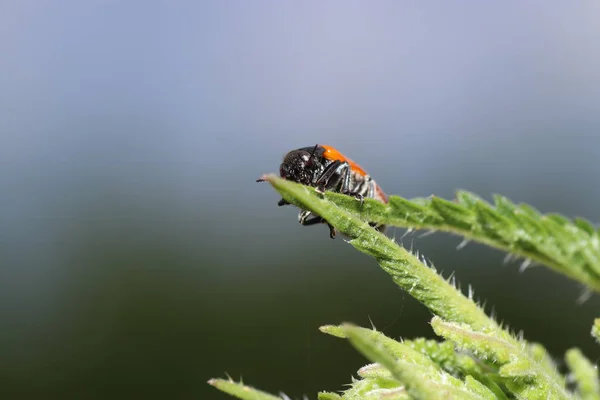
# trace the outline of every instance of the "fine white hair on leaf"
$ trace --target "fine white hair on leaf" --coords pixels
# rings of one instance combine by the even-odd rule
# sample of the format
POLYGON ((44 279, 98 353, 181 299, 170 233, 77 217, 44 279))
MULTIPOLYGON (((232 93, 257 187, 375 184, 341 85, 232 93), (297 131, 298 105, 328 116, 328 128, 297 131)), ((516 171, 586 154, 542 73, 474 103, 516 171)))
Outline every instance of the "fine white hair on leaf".
POLYGON ((449 283, 454 287, 455 287, 455 271, 452 271, 448 278, 445 280, 449 283))
POLYGON ((437 268, 435 267, 434 263, 430 261, 430 266, 429 264, 430 269, 431 269, 437 272, 437 268))
POLYGON ((413 228, 408 228, 401 237, 400 240, 404 239, 406 236, 413 232, 413 228))
POLYGON ((372 317, 368 316, 369 321, 373 330, 376 331, 377 331, 377 330, 374 323, 371 318, 372 317))
POLYGON ((511 253, 507 253, 504 258, 503 260, 503 264, 505 264, 505 265, 514 261, 517 257, 513 254, 511 253))
POLYGON ((471 300, 473 300, 474 294, 474 290, 472 285, 470 283, 468 286, 468 298, 471 300))
POLYGON ((420 259, 421 261, 424 265, 429 266, 429 264, 430 264, 428 260, 425 256, 423 252, 421 255, 420 253, 420 259))
POLYGON ((588 301, 591 297, 593 294, 592 290, 586 287, 583 287, 580 296, 577 298, 576 303, 576 304, 581 305, 588 301))
POLYGON ((481 302, 481 307, 483 311, 484 309, 484 312, 487 307, 487 299, 484 299, 482 303, 481 302))
POLYGON ((528 267, 530 267, 532 263, 531 259, 527 258, 521 263, 519 270, 522 274, 528 267))
POLYGON ((420 238, 424 238, 433 234, 437 231, 434 230, 429 230, 425 232, 418 236, 420 238))
POLYGON ((466 245, 470 243, 470 240, 468 239, 464 239, 457 245, 456 250, 459 251, 463 249, 466 245))

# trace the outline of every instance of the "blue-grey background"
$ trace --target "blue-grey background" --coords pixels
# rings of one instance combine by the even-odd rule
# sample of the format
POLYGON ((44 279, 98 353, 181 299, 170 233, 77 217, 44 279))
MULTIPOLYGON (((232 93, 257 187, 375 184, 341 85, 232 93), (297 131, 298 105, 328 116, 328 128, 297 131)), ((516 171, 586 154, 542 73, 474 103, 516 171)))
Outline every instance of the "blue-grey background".
MULTIPOLYGON (((459 187, 489 198, 497 192, 548 211, 600 221, 600 26, 600 2, 516 1, 501 2, 337 1, 280 2, 276 1, 48 1, 4 0, 0 5, 0 390, 5 398, 228 398, 205 384, 210 377, 229 375, 266 390, 315 398, 317 390, 340 390, 365 360, 343 341, 318 333, 318 325, 348 321, 377 328, 394 337, 432 336, 428 311, 398 289, 369 257, 358 253, 342 240, 331 241, 324 226, 305 228, 296 224, 296 210, 276 207, 277 195, 268 185, 253 183, 262 173, 277 171, 282 155, 290 149, 321 143, 334 145, 364 166, 388 192, 408 197, 435 195, 450 198, 459 187)), ((474 244, 456 252, 459 238, 440 234, 404 238, 448 274, 453 270, 464 287, 470 283, 504 321, 531 340, 543 342, 558 359, 570 346, 579 345, 594 362, 600 354, 588 334, 594 317, 600 316, 598 295, 577 306, 582 286, 539 266, 519 273, 519 263, 503 265, 503 254, 474 244)))

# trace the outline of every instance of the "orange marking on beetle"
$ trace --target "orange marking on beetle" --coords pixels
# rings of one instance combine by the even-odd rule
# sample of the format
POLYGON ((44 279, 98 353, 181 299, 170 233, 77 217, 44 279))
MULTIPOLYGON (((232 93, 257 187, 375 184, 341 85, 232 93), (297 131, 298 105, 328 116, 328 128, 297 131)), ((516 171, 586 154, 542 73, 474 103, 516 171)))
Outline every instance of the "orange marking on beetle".
POLYGON ((319 146, 325 149, 323 156, 326 159, 334 161, 338 161, 347 162, 350 166, 352 170, 362 176, 368 175, 366 171, 363 169, 355 162, 345 156, 332 146, 324 145, 319 146))
POLYGON ((389 199, 386 193, 382 190, 380 186, 376 184, 375 186, 375 190, 376 194, 375 197, 385 204, 387 204, 389 200, 389 199))

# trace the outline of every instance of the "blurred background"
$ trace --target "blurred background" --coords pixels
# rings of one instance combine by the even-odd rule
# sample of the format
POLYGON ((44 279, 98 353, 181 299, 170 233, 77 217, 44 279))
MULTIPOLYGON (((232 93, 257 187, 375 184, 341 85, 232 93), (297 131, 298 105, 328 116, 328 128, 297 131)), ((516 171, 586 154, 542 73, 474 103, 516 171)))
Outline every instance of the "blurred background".
MULTIPOLYGON (((314 399, 318 390, 340 390, 366 361, 345 342, 317 332, 320 325, 348 321, 378 328, 394 338, 433 337, 427 310, 395 286, 374 260, 356 251, 340 239, 331 241, 326 226, 300 227, 293 208, 277 208, 278 195, 267 185, 253 182, 263 173, 277 171, 282 156, 289 150, 319 143, 334 145, 368 170, 388 193, 411 197, 435 195, 449 198, 461 187, 489 199, 496 192, 540 209, 600 221, 600 22, 600 2, 472 2, 467 6, 443 2, 265 1, 54 1, 3 0, 0 7, 0 391, 2 398, 227 398, 205 383, 209 378, 230 376, 265 390, 314 399)), ((503 264, 504 253, 472 244, 457 252, 460 238, 442 234, 423 237, 413 233, 402 241, 424 253, 447 276, 452 270, 465 288, 470 282, 501 319, 533 341, 543 342, 558 360, 570 346, 579 346, 595 362, 600 353, 589 334, 593 318, 600 316, 599 295, 578 306, 582 286, 539 266, 519 273, 519 263, 503 264)))

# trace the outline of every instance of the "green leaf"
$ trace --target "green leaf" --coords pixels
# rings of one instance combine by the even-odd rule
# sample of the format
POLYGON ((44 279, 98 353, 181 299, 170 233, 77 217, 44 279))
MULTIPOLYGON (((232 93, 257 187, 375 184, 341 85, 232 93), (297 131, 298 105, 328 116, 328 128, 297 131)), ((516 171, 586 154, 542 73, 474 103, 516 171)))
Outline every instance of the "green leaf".
POLYGON ((456 198, 458 203, 464 206, 468 209, 471 209, 479 203, 485 201, 475 194, 464 190, 460 190, 456 192, 456 198))
POLYGON ((598 318, 594 320, 594 323, 592 327, 591 335, 595 338, 598 343, 600 343, 600 318, 598 318))
POLYGON ((469 400, 470 399, 489 399, 472 390, 463 382, 446 373, 440 371, 427 361, 423 364, 424 358, 420 357, 419 362, 404 361, 404 359, 398 358, 395 349, 400 344, 377 333, 373 335, 372 331, 361 328, 345 325, 344 329, 349 340, 359 351, 369 359, 382 365, 388 370, 395 379, 404 385, 408 394, 415 399, 445 399, 452 398, 469 400))
POLYGON ((411 400, 412 398, 406 391, 405 387, 395 380, 379 378, 372 379, 364 379, 353 382, 350 388, 343 393, 342 399, 347 400, 379 400, 383 399, 388 400, 411 400))
POLYGON ((515 206, 506 199, 496 196, 496 204, 502 206, 500 211, 472 194, 459 191, 456 203, 433 199, 411 203, 407 200, 392 196, 388 205, 367 198, 364 206, 351 197, 335 193, 317 193, 313 188, 304 186, 270 175, 265 177, 288 202, 321 216, 350 239, 349 243, 359 250, 376 258, 380 265, 399 286, 425 305, 437 316, 432 322, 435 331, 483 360, 491 370, 484 370, 458 357, 442 369, 440 360, 392 340, 376 332, 346 325, 341 327, 325 326, 320 330, 339 337, 345 337, 370 360, 379 364, 362 372, 363 379, 353 384, 343 397, 358 395, 356 390, 386 389, 398 390, 399 386, 388 388, 395 380, 404 385, 408 394, 415 398, 437 398, 441 393, 459 398, 506 398, 505 391, 520 399, 568 399, 572 397, 565 387, 565 380, 556 370, 543 349, 517 339, 504 330, 479 307, 416 256, 371 227, 366 221, 390 225, 442 230, 457 233, 538 261, 555 262, 562 268, 570 262, 578 262, 577 269, 561 271, 578 277, 591 284, 598 284, 594 276, 594 254, 585 253, 583 245, 590 234, 572 223, 562 224, 555 218, 543 217, 534 209, 525 205, 515 206), (565 236, 574 239, 565 245, 557 245, 565 236), (451 375, 444 369, 454 369, 457 375, 451 375))
MULTIPOLYGON (((525 204, 516 205, 503 196, 495 195, 493 205, 470 192, 457 191, 455 202, 435 197, 411 201, 397 196, 390 196, 388 205, 372 199, 365 199, 363 206, 353 197, 330 192, 318 196, 313 188, 300 186, 293 189, 275 175, 269 175, 264 178, 270 181, 281 193, 285 199, 302 208, 321 208, 327 203, 327 208, 336 207, 337 211, 356 216, 363 221, 370 221, 389 226, 449 232, 462 236, 466 239, 479 242, 546 266, 584 284, 595 291, 600 291, 600 238, 594 226, 584 219, 578 218, 574 222, 557 214, 542 215, 538 210, 525 204), (312 202, 318 199, 324 203, 312 202)), ((338 219, 334 211, 329 222, 344 232, 352 225, 338 219)), ((356 238, 359 232, 355 228, 349 235, 356 238)))
POLYGON ((338 326, 330 325, 324 325, 326 326, 321 326, 319 329, 321 332, 329 334, 336 337, 342 338, 346 338, 345 333, 345 332, 342 327, 338 326))
POLYGON ((474 393, 480 396, 480 398, 490 400, 496 400, 497 398, 495 394, 486 386, 471 376, 469 374, 465 379, 465 386, 469 389, 474 393))
MULTIPOLYGON (((418 227, 431 223, 438 223, 442 220, 436 211, 430 209, 430 203, 428 200, 417 202, 404 199, 400 197, 395 196, 390 198, 387 206, 389 209, 389 218, 397 221, 401 224, 404 221, 418 227)), ((369 200, 373 207, 370 217, 372 217, 382 213, 385 215, 385 207, 379 202, 369 200)))
POLYGON ((448 341, 442 342, 420 338, 413 340, 404 340, 403 344, 426 355, 444 370, 454 376, 470 376, 483 384, 494 393, 497 399, 508 399, 499 385, 500 379, 496 376, 497 372, 497 368, 490 364, 484 365, 480 360, 476 360, 468 354, 456 352, 454 343, 448 341))
POLYGON ((578 349, 570 349, 566 354, 566 361, 573 374, 573 376, 578 386, 580 396, 584 400, 596 400, 600 399, 600 385, 598 379, 598 374, 597 367, 590 362, 578 349))
POLYGON ((207 382, 211 385, 224 392, 243 400, 282 400, 282 398, 247 386, 240 382, 235 382, 231 380, 219 379, 212 379, 207 382))
POLYGON ((307 209, 323 217, 343 233, 352 239, 348 242, 359 250, 376 258, 383 270, 387 272, 398 285, 437 314, 450 321, 463 322, 476 327, 493 327, 498 328, 496 322, 487 317, 483 311, 471 300, 463 296, 461 292, 451 285, 433 269, 425 265, 413 254, 393 242, 386 236, 376 231, 364 221, 347 212, 328 200, 311 188, 304 186, 272 176, 265 177, 280 193, 286 200, 302 208, 307 209))
MULTIPOLYGON (((393 380, 391 372, 383 366, 376 363, 366 365, 358 370, 358 374, 361 378, 366 379, 376 379, 393 380)), ((397 381, 394 382, 398 383, 397 381)))
POLYGON ((574 221, 575 225, 583 231, 587 233, 591 236, 596 235, 596 228, 588 221, 584 219, 580 218, 575 218, 574 221))
POLYGON ((343 336, 338 337, 349 338, 348 333, 350 331, 362 335, 360 336, 367 339, 371 342, 376 343, 380 346, 385 347, 387 353, 397 359, 427 367, 437 367, 437 364, 430 359, 427 355, 417 351, 403 343, 394 340, 375 330, 357 327, 350 325, 342 325, 336 328, 343 332, 343 336))
POLYGON ((431 206, 442 218, 442 220, 465 231, 470 231, 476 222, 476 218, 474 213, 457 203, 437 197, 431 197, 431 206))
POLYGON ((318 400, 342 400, 342 397, 339 395, 335 393, 329 392, 319 392, 318 395, 318 400))
POLYGON ((469 350, 479 357, 501 366, 499 372, 500 376, 505 378, 504 383, 512 389, 513 393, 520 398, 559 399, 571 398, 564 388, 564 379, 554 370, 549 370, 547 365, 540 364, 540 354, 538 349, 538 360, 531 351, 526 350, 526 345, 508 337, 502 338, 492 331, 487 332, 481 330, 477 331, 465 324, 449 323, 438 317, 434 317, 431 323, 434 330, 437 334, 455 343, 459 348, 469 350))

